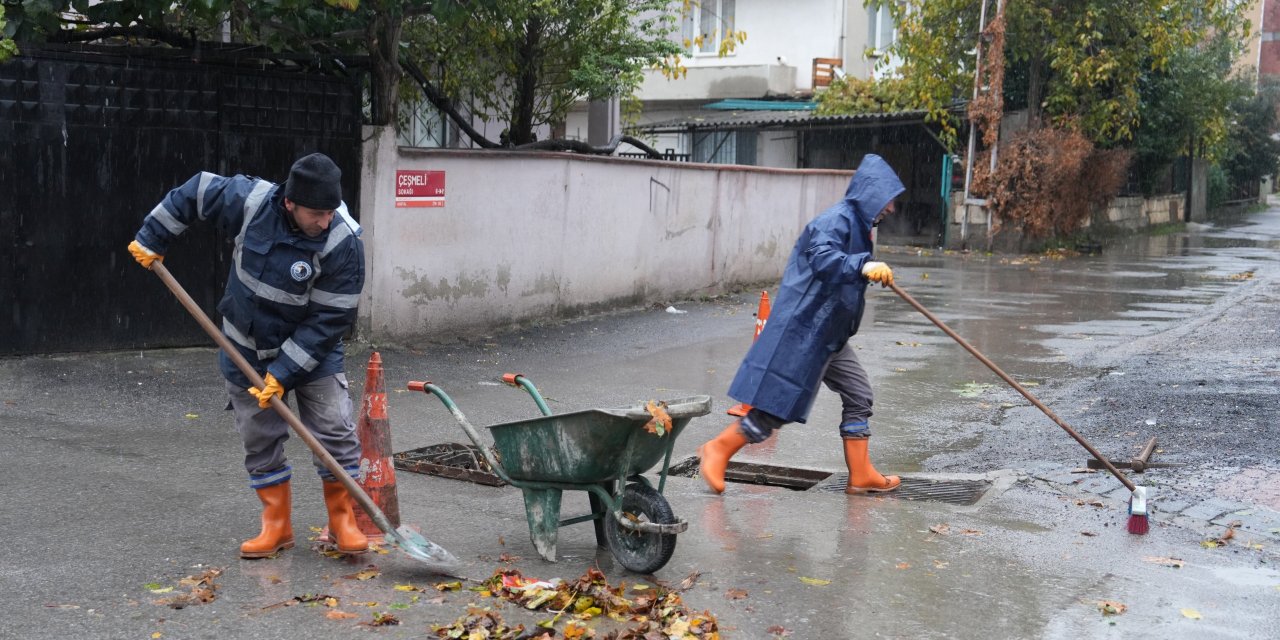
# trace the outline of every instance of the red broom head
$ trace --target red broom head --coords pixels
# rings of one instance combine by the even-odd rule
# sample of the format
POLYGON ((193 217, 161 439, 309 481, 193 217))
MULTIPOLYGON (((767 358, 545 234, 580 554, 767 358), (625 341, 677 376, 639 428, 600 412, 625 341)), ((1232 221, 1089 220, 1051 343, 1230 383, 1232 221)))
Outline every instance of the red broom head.
POLYGON ((1147 515, 1135 515, 1130 516, 1127 527, 1129 533, 1136 535, 1144 535, 1148 533, 1149 529, 1149 520, 1147 515))
POLYGON ((1129 506, 1129 511, 1130 515, 1127 527, 1129 533, 1136 535, 1144 535, 1148 533, 1149 529, 1149 520, 1147 504, 1146 487, 1136 487, 1132 493, 1129 506))

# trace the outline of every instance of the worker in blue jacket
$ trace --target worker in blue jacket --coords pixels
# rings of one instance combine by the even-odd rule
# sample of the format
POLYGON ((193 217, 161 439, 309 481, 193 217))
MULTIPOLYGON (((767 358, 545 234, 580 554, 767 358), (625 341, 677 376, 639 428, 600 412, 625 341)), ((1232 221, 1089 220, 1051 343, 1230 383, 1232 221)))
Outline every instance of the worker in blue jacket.
POLYGON ((846 493, 889 492, 900 485, 899 477, 879 474, 869 460, 868 446, 873 397, 868 377, 847 342, 857 332, 865 305, 864 294, 868 283, 892 284, 892 270, 883 262, 873 261, 872 228, 895 209, 893 200, 905 190, 901 180, 881 157, 869 153, 863 158, 846 191, 845 197, 806 225, 792 250, 767 323, 741 363, 728 394, 753 409, 699 449, 702 477, 715 492, 723 493, 725 472, 729 459, 746 444, 761 442, 786 423, 806 421, 821 381, 841 397, 843 410, 839 428, 850 476, 846 493))
MULTIPOLYGON (((354 323, 364 280, 364 254, 359 225, 348 215, 341 196, 341 171, 329 157, 315 152, 294 162, 284 186, 240 174, 228 178, 203 171, 172 191, 147 215, 128 250, 146 269, 165 255, 172 241, 194 223, 210 221, 235 239, 228 285, 218 306, 224 333, 265 380, 265 389, 254 388, 224 353, 219 360, 244 450, 249 482, 263 504, 261 533, 241 545, 242 558, 268 557, 295 544, 291 523, 291 468, 283 454, 288 425, 270 406, 273 395, 284 399, 290 390, 296 398, 300 419, 351 476, 358 476, 360 454, 345 371, 342 336, 354 323)), ((355 523, 352 498, 318 458, 314 462, 322 481, 331 534, 340 552, 359 553, 368 550, 368 540, 355 523)))

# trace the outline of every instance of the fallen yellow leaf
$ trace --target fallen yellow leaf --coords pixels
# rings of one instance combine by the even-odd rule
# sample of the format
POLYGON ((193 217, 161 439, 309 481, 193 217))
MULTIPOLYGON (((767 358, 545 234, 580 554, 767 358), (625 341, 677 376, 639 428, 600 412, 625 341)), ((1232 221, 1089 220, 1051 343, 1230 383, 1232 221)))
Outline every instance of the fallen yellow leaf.
POLYGON ((1202 619, 1202 615, 1196 610, 1187 608, 1182 608, 1181 612, 1183 616, 1189 619, 1198 620, 1202 619))
POLYGON ((151 636, 152 640, 157 640, 162 637, 163 634, 160 632, 154 632, 151 636))
POLYGON ((1127 609, 1126 605, 1118 602, 1110 601, 1099 601, 1098 605, 1103 615, 1116 615, 1123 614, 1127 609))
POLYGON ((799 579, 803 582, 810 585, 817 586, 825 586, 830 584, 832 580, 827 580, 800 576, 799 579))
POLYGON ((342 576, 347 579, 353 579, 363 581, 369 580, 380 575, 380 571, 375 568, 368 568, 353 574, 342 576))
POLYGON ((331 597, 327 597, 324 601, 325 606, 332 608, 338 606, 339 602, 337 598, 331 597))
POLYGON ((404 592, 423 591, 424 589, 415 586, 411 584, 396 584, 394 587, 395 590, 404 592))
POLYGON ((359 617, 357 614, 345 612, 338 610, 334 610, 327 612, 326 617, 332 620, 350 619, 359 617))

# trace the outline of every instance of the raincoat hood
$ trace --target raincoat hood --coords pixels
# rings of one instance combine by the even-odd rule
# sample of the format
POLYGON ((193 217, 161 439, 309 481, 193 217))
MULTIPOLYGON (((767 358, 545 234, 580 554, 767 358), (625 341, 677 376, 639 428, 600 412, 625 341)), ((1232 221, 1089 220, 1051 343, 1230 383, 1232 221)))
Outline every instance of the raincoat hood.
POLYGON ((905 190, 902 182, 882 157, 874 154, 867 154, 863 158, 845 193, 845 201, 849 203, 855 216, 870 228, 880 211, 905 190))

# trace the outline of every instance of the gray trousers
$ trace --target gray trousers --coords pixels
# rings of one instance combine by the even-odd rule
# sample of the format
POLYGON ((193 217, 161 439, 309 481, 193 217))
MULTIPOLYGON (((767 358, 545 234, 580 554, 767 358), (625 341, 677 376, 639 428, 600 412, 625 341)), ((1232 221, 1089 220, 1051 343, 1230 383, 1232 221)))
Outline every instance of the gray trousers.
MULTIPOLYGON (((869 419, 872 415, 873 394, 867 374, 857 359, 853 349, 846 343, 842 348, 832 355, 826 363, 822 379, 828 388, 840 396, 842 404, 841 436, 845 438, 865 438, 870 436, 869 419)), ((775 431, 785 425, 787 421, 762 411, 753 408, 741 422, 741 430, 750 443, 763 442, 775 431)))
MULTIPOLYGON (((296 400, 300 420, 350 476, 358 477, 361 450, 352 418, 352 403, 345 374, 336 374, 306 383, 287 392, 285 399, 292 395, 296 400)), ((292 471, 285 458, 284 445, 289 436, 289 425, 272 409, 260 409, 257 398, 238 386, 228 382, 226 386, 230 400, 229 404, 234 413, 236 428, 241 437, 245 452, 245 467, 249 474, 251 488, 258 489, 289 481, 292 471)), ((313 463, 322 479, 330 482, 336 478, 314 454, 313 463)))

